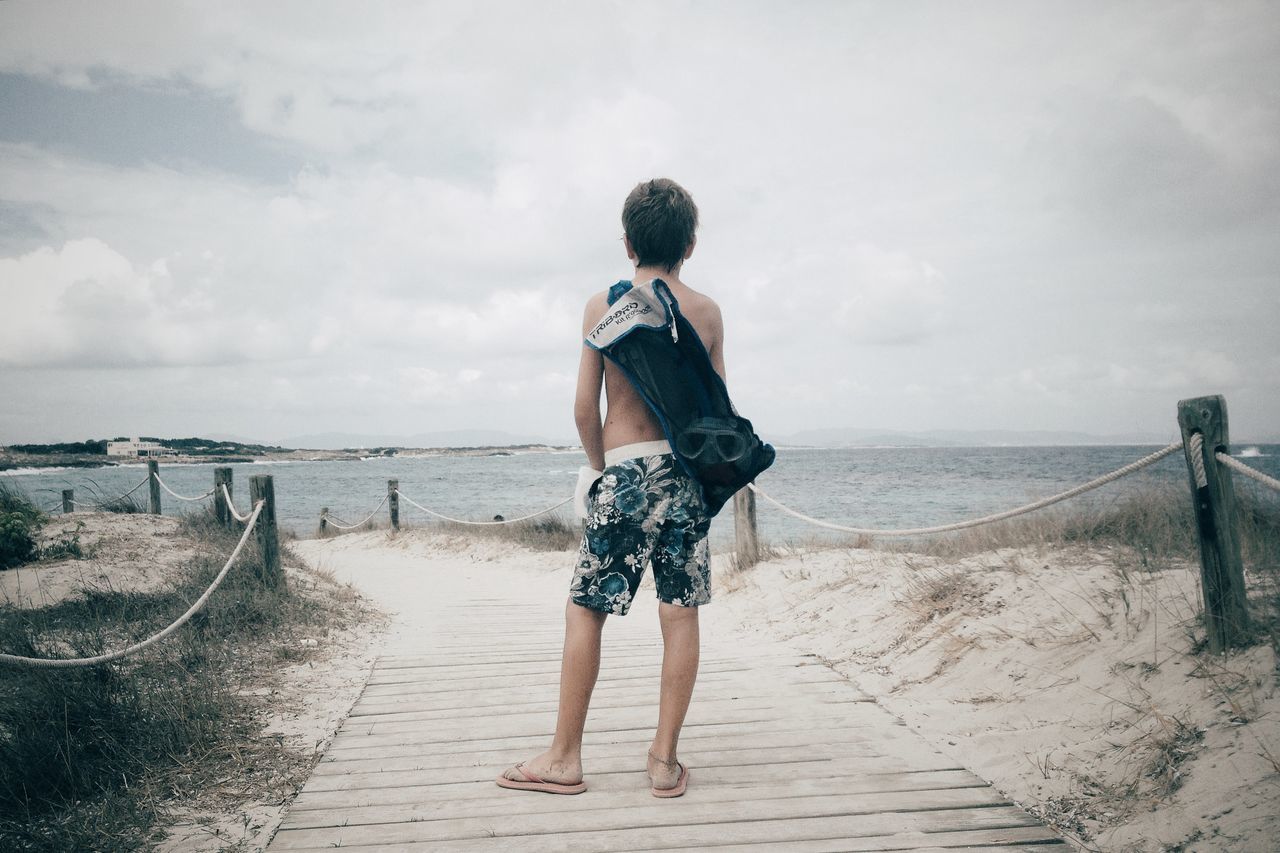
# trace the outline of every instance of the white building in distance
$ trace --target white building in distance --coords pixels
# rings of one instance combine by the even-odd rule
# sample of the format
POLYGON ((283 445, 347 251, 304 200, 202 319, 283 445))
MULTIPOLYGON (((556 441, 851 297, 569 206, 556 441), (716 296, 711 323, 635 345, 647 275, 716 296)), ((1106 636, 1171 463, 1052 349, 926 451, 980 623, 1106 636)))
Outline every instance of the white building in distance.
POLYGON ((107 456, 136 457, 145 457, 168 456, 176 455, 176 451, 165 447, 154 441, 144 441, 136 436, 128 440, 120 441, 109 441, 107 447, 107 456))

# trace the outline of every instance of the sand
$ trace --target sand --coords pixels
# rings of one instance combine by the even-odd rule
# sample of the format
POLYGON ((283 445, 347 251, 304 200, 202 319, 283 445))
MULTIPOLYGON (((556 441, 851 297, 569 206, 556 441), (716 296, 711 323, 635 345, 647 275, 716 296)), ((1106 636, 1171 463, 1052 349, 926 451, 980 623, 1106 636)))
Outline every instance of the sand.
POLYGON ((1268 645, 1221 657, 1191 653, 1198 605, 1198 568, 1182 562, 1144 568, 1132 557, 1104 547, 1042 551, 1006 550, 956 560, 869 551, 822 551, 776 559, 725 579, 718 602, 720 613, 824 658, 934 744, 1087 848, 1110 851, 1274 851, 1280 828, 1280 707, 1275 653, 1268 645))
POLYGON ((0 602, 23 608, 33 608, 49 606, 81 593, 86 588, 151 592, 165 586, 195 553, 189 545, 176 537, 178 522, 177 518, 144 514, 119 514, 96 512, 85 512, 53 516, 41 531, 38 542, 41 547, 77 536, 86 558, 49 560, 0 571, 0 602))

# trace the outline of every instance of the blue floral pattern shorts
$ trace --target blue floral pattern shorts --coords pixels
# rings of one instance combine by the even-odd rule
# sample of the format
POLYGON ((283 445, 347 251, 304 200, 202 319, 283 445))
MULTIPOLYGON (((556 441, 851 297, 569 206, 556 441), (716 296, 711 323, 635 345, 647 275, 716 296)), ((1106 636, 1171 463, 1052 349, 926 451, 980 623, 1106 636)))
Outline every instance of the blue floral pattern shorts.
POLYGON ((646 564, 652 564, 658 600, 681 606, 699 606, 710 601, 710 569, 707 536, 710 525, 699 484, 680 468, 673 455, 669 453, 628 459, 607 467, 588 495, 586 526, 569 595, 574 603, 600 612, 626 615, 636 593, 646 564))

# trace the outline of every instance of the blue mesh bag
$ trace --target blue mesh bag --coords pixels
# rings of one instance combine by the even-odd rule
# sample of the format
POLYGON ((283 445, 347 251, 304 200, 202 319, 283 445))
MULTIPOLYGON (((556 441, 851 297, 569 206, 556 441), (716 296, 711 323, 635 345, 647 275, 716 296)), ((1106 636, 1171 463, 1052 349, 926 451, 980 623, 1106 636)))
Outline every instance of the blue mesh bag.
POLYGON ((655 279, 639 286, 623 280, 610 289, 608 310, 584 340, 618 367, 655 414, 680 466, 701 485, 710 517, 718 513, 726 501, 773 463, 776 450, 757 436, 749 420, 739 415, 696 330, 680 312, 678 302, 664 281, 655 279))

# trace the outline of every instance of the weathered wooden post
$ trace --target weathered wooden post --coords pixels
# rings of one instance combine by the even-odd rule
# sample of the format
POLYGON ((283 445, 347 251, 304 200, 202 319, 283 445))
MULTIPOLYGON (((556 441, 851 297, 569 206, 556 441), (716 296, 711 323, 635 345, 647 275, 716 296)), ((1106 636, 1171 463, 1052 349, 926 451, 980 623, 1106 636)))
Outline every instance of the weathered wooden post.
POLYGON ((271 475, 255 475, 250 478, 250 488, 251 506, 255 506, 259 500, 265 501, 257 522, 257 534, 262 560, 260 580, 267 586, 273 589, 284 589, 284 578, 280 563, 279 545, 275 507, 273 479, 271 475))
POLYGON ((153 459, 149 459, 147 465, 148 469, 149 491, 150 495, 149 506, 149 512, 152 514, 162 514, 158 468, 158 462, 153 459))
POLYGON ((398 531, 400 523, 399 516, 399 506, 398 479, 388 479, 388 502, 390 518, 390 522, 392 531, 398 531))
POLYGON ((233 480, 232 467, 216 467, 214 471, 214 506, 217 523, 221 526, 229 528, 233 526, 234 518, 231 513, 227 502, 228 498, 232 494, 233 480))
POLYGON ((329 509, 328 507, 322 507, 320 517, 318 534, 320 538, 326 538, 328 531, 328 525, 327 516, 329 509))
POLYGON ((743 488, 734 494, 734 522, 736 561, 739 569, 749 568, 759 562, 759 553, 755 493, 749 488, 743 488))
POLYGON ((1178 420, 1183 439, 1197 526, 1201 563, 1201 579, 1208 644, 1211 652, 1218 653, 1245 641, 1249 623, 1237 522, 1237 511, 1231 472, 1214 458, 1217 452, 1230 453, 1226 403, 1221 395, 1179 401, 1178 420))
POLYGON ((63 513, 72 513, 74 510, 74 489, 64 489, 62 492, 62 509, 63 513))

